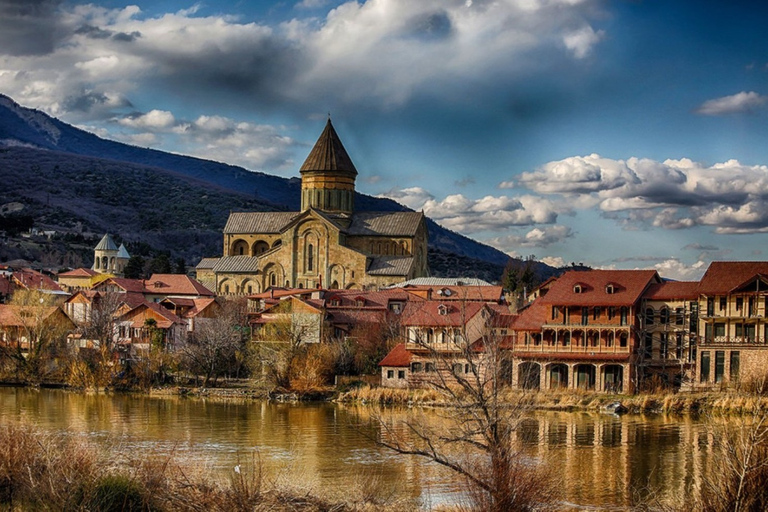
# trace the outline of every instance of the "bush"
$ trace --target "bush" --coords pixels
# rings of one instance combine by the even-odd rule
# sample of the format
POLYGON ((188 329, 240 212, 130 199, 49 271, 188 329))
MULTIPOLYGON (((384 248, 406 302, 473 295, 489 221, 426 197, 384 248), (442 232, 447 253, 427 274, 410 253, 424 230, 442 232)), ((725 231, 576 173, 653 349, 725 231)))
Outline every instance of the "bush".
POLYGON ((97 481, 88 501, 88 509, 98 512, 139 512, 149 510, 142 493, 142 488, 139 483, 123 475, 116 474, 103 477, 97 481))

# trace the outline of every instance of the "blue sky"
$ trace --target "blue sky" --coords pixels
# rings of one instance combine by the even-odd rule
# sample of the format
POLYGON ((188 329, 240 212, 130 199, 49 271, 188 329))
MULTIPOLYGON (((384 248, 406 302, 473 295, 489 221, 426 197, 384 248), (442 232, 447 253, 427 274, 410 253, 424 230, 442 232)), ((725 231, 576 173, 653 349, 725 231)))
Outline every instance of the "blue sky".
POLYGON ((605 268, 657 268, 664 277, 698 278, 710 260, 764 259, 768 216, 768 34, 764 29, 768 7, 751 2, 696 1, 486 0, 251 1, 181 2, 171 0, 127 3, 116 0, 86 3, 45 0, 0 0, 0 92, 107 138, 217 160, 284 176, 295 176, 329 113, 359 171, 358 190, 390 197, 427 214, 445 226, 495 246, 512 255, 531 255, 553 264, 579 262, 605 268))

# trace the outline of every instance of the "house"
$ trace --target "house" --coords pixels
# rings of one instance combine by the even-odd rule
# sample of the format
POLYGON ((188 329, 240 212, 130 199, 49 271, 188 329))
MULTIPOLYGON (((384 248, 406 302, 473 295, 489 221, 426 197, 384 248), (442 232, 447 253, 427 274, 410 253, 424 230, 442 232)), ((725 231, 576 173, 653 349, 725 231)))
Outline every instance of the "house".
POLYGON ((699 283, 698 340, 698 354, 695 387, 705 387, 748 379, 762 379, 768 375, 768 262, 712 262, 699 283))
POLYGON ((310 304, 298 297, 292 296, 269 307, 264 310, 248 317, 253 339, 260 342, 277 343, 289 343, 293 345, 308 343, 320 343, 324 338, 325 333, 324 324, 325 311, 320 306, 310 304))
POLYGON ((696 356, 696 343, 698 327, 699 295, 699 282, 687 281, 667 281, 652 284, 644 294, 641 308, 643 333, 642 346, 638 355, 638 365, 642 368, 643 380, 657 376, 663 384, 672 385, 677 389, 693 381, 696 356))
POLYGON ((72 293, 79 290, 86 290, 90 289, 97 283, 110 277, 109 274, 103 274, 87 268, 79 268, 58 274, 57 279, 59 287, 65 291, 72 293))
POLYGON ((651 285, 661 283, 661 279, 654 270, 592 270, 588 271, 569 271, 547 285, 546 291, 521 312, 513 324, 513 385, 523 388, 540 389, 562 388, 632 392, 638 388, 638 350, 642 325, 640 319, 641 299, 651 285))
POLYGON ((0 304, 0 345, 11 348, 16 348, 25 353, 33 349, 37 343, 42 343, 61 341, 65 339, 67 334, 73 331, 76 326, 66 314, 57 306, 24 306, 0 304))
POLYGON ((124 353, 123 357, 136 355, 137 351, 147 351, 154 345, 167 349, 172 349, 180 343, 187 328, 187 323, 181 318, 159 304, 150 302, 145 302, 119 316, 115 321, 115 341, 124 353))

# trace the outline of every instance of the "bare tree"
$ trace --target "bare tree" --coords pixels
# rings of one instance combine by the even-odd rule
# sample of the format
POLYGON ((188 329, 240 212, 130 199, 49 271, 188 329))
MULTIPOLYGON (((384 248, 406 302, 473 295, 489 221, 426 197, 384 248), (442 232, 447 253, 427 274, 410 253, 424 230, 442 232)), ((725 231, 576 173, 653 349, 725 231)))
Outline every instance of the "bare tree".
POLYGON ((504 393, 505 374, 509 372, 511 355, 505 348, 504 337, 497 335, 491 311, 483 310, 484 323, 480 337, 474 336, 465 319, 460 334, 456 333, 449 342, 450 348, 443 348, 422 339, 415 342, 419 349, 427 354, 431 364, 428 385, 438 392, 448 407, 438 412, 442 421, 430 422, 416 416, 397 426, 378 418, 382 433, 379 443, 399 453, 424 457, 452 470, 463 477, 469 484, 470 496, 479 510, 508 511, 540 510, 552 505, 556 497, 556 492, 546 473, 546 468, 523 456, 515 445, 515 433, 524 413, 530 408, 530 396, 526 393, 504 393))
POLYGON ((232 301, 226 301, 217 316, 210 318, 201 318, 197 320, 195 331, 187 335, 187 339, 180 349, 182 362, 187 369, 197 374, 203 374, 203 387, 207 387, 213 377, 214 381, 222 371, 231 367, 233 361, 242 349, 246 340, 245 325, 241 305, 232 301))

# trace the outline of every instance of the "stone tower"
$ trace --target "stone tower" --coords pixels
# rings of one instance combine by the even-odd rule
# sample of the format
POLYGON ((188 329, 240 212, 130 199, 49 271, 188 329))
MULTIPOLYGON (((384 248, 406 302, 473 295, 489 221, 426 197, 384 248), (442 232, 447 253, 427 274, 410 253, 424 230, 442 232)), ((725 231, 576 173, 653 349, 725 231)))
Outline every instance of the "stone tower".
POLYGON ((358 172, 342 144, 329 118, 325 128, 304 163, 300 169, 302 184, 301 210, 306 211, 311 207, 322 211, 338 213, 351 213, 354 209, 355 181, 358 172))
POLYGON ((122 275, 125 266, 131 257, 122 243, 119 248, 109 234, 106 233, 94 250, 94 263, 92 269, 97 272, 105 274, 110 274, 118 276, 122 275))

